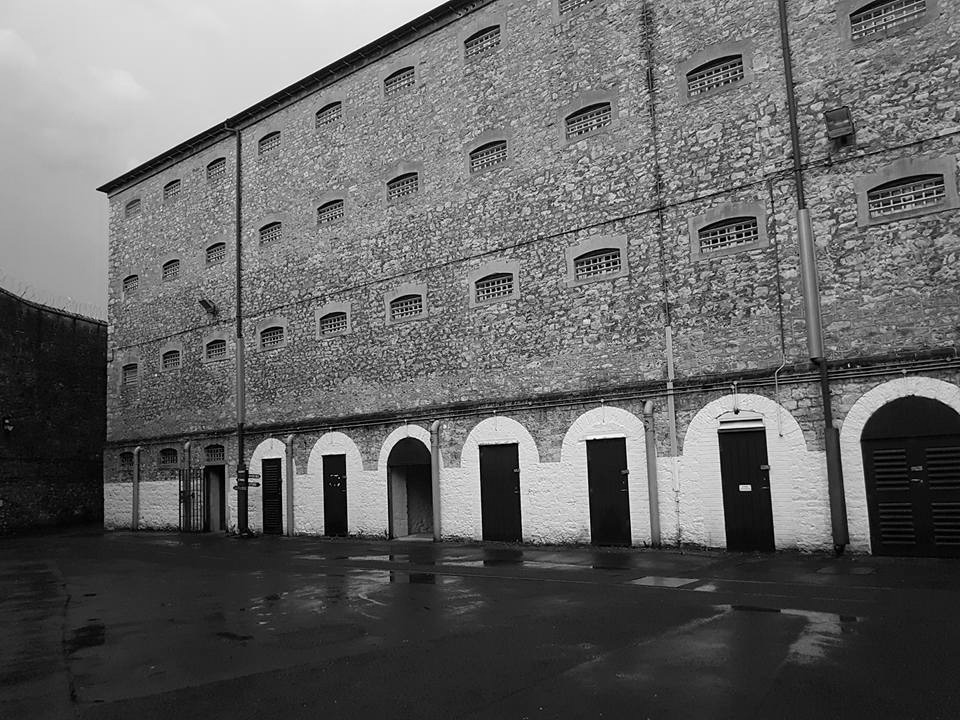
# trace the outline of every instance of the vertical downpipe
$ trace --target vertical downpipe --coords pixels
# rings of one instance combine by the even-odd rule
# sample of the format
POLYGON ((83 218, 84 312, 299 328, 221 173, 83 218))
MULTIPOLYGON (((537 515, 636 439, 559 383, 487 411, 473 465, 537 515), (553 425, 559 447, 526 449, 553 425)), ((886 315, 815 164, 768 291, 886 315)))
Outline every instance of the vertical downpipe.
POLYGON ((134 451, 133 479, 132 486, 132 508, 131 529, 135 531, 139 530, 140 503, 141 459, 143 448, 139 445, 134 451))
MULTIPOLYGON (((191 492, 196 490, 191 478, 191 468, 192 462, 191 453, 192 441, 186 441, 183 446, 183 453, 184 461, 181 467, 180 477, 186 480, 186 486, 191 492)), ((193 509, 197 506, 194 498, 188 493, 186 496, 181 496, 181 503, 188 504, 187 509, 192 513, 193 509)), ((189 529, 192 530, 194 526, 193 520, 189 529)), ((183 523, 179 529, 183 531, 183 523)), ((183 482, 181 479, 181 487, 183 487, 183 482)), ((201 486, 200 490, 202 493, 203 489, 201 486)))
POLYGON ((294 511, 294 450, 295 434, 287 435, 285 444, 286 464, 286 476, 285 480, 286 490, 286 536, 291 537, 294 535, 294 522, 295 518, 294 511))
POLYGON ((433 520, 433 538, 435 542, 439 542, 441 538, 441 507, 440 484, 440 421, 436 420, 430 426, 431 448, 431 468, 433 520))
POLYGON ((651 543, 653 547, 661 547, 661 535, 656 444, 654 422, 654 402, 647 400, 643 408, 643 421, 645 429, 645 441, 648 488, 651 535, 651 543))
POLYGON ((780 30, 793 159, 793 167, 798 209, 798 234, 807 336, 808 352, 811 362, 818 367, 823 411, 825 447, 833 542, 836 553, 841 554, 849 541, 838 429, 834 428, 829 373, 823 343, 821 307, 816 256, 809 212, 806 203, 803 181, 802 164, 787 17, 786 0, 778 0, 780 30))

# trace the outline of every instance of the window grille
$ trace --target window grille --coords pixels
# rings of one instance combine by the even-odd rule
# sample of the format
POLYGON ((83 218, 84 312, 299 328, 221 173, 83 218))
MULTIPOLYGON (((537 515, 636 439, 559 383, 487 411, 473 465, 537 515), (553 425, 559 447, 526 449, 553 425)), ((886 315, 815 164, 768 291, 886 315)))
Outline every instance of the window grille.
POLYGON ((172 448, 164 448, 160 450, 159 457, 159 464, 165 466, 177 465, 178 461, 178 453, 176 449, 172 448))
POLYGON ((388 192, 388 200, 397 200, 415 194, 419 192, 419 177, 417 173, 410 173, 398 177, 388 182, 387 186, 388 192))
POLYGON ((124 365, 122 369, 122 384, 126 387, 131 387, 136 385, 138 381, 138 365, 136 363, 124 365))
POLYGON ((559 0, 559 11, 560 15, 568 14, 579 8, 590 4, 594 0, 559 0))
POLYGON ((867 197, 869 214, 871 218, 893 215, 938 205, 945 201, 945 180, 943 175, 924 175, 908 177, 884 184, 868 191, 867 197))
POLYGON ((482 30, 469 37, 464 43, 466 60, 473 61, 494 51, 500 46, 501 40, 501 30, 499 24, 482 30))
POLYGON ((179 369, 181 366, 181 353, 177 350, 170 350, 162 354, 162 370, 170 370, 179 369))
POLYGON ((343 199, 338 199, 326 203, 320 206, 317 211, 317 225, 325 225, 333 223, 343 219, 345 212, 343 199))
POLYGON ((694 96, 703 94, 711 90, 738 82, 744 78, 744 68, 742 55, 724 57, 710 62, 695 69, 687 74, 688 96, 694 96))
POLYGON ((227 354, 227 341, 218 338, 207 343, 205 350, 207 360, 217 360, 226 358, 227 354))
POLYGON ((164 186, 163 191, 164 202, 173 202, 179 198, 181 191, 181 180, 177 179, 170 182, 164 186))
POLYGON ((123 292, 126 294, 133 294, 139 289, 139 279, 138 275, 130 275, 123 279, 123 292))
POLYGON ((269 153, 278 149, 281 141, 281 136, 279 131, 275 131, 265 136, 259 140, 258 149, 259 156, 269 153))
POLYGON ((470 153, 470 166, 471 174, 500 164, 507 160, 507 141, 496 141, 484 145, 476 149, 470 153))
POLYGON ((409 91, 416 85, 416 76, 414 67, 408 67, 397 71, 389 76, 384 81, 384 92, 386 97, 395 96, 409 91))
POLYGON ((225 463, 225 447, 222 445, 209 445, 204 449, 205 461, 208 464, 225 463))
POLYGON ((125 470, 129 470, 133 468, 134 462, 134 453, 130 452, 122 452, 119 457, 119 462, 121 469, 125 470))
POLYGON ((226 176, 226 158, 217 158, 207 165, 206 174, 207 182, 211 184, 221 182, 226 176))
POLYGON ((347 314, 344 312, 335 312, 322 316, 319 321, 319 332, 321 336, 332 335, 346 332, 348 328, 347 314))
POLYGON ((273 222, 261 227, 259 232, 261 244, 268 244, 280 240, 282 237, 282 222, 273 222))
POLYGON ((514 291, 514 276, 509 273, 501 273, 487 276, 476 281, 475 286, 475 296, 476 302, 490 301, 505 297, 512 296, 514 291))
POLYGON ((261 348, 266 349, 278 347, 283 345, 285 332, 283 327, 276 326, 268 328, 262 331, 260 337, 260 341, 261 348))
POLYGON ((322 108, 316 113, 315 120, 315 127, 318 128, 336 123, 342 119, 342 102, 334 102, 322 108))
POLYGON ((390 314, 391 320, 398 320, 415 317, 423 314, 423 297, 420 295, 407 295, 394 299, 390 304, 390 314))
POLYGON ((882 0, 878 2, 871 3, 850 15, 851 39, 856 40, 897 27, 923 15, 927 9, 925 0, 882 0))
POLYGON ((753 217, 738 217, 717 222, 702 228, 698 231, 699 245, 701 254, 707 254, 728 248, 755 242, 759 240, 759 230, 757 218, 753 217))
POLYGON ((606 248, 587 253, 574 259, 574 276, 576 280, 588 279, 613 274, 619 273, 621 269, 621 251, 617 248, 606 248))
POLYGON ((179 277, 180 267, 180 262, 177 258, 173 260, 169 261, 162 266, 162 281, 168 281, 174 280, 179 277))
POLYGON ((141 214, 142 208, 142 201, 138 198, 127 203, 125 207, 125 218, 132 218, 141 214))
POLYGON ((221 242, 213 244, 206 249, 206 264, 209 265, 216 264, 225 261, 226 257, 226 244, 221 242))
POLYGON ((570 139, 587 134, 610 124, 612 120, 612 109, 610 103, 602 103, 589 106, 574 113, 566 118, 566 138, 570 139))

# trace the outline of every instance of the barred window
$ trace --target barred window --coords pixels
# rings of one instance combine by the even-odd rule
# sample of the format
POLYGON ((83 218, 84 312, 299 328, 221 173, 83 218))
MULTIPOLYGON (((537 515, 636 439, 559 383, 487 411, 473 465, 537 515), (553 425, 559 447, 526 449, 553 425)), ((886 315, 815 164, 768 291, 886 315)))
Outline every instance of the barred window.
POLYGON ((178 462, 178 451, 174 448, 164 448, 160 450, 159 457, 159 464, 162 466, 175 466, 178 462))
POLYGON ((590 4, 594 0, 559 0, 559 11, 560 15, 567 14, 577 9, 590 4))
POLYGON ((122 367, 122 383, 124 387, 129 387, 136 386, 138 382, 138 366, 135 362, 130 364, 127 364, 122 367))
POLYGON ((179 277, 180 269, 180 260, 174 259, 163 264, 162 269, 162 281, 171 281, 176 279, 179 277))
POLYGON ((222 339, 215 339, 206 344, 205 349, 205 355, 207 360, 218 360, 226 358, 227 354, 227 342, 222 339))
POLYGON ((142 210, 142 204, 141 199, 137 198, 130 201, 126 204, 124 214, 127 219, 140 215, 142 210))
POLYGON ((120 468, 123 470, 132 470, 134 463, 135 457, 133 452, 128 451, 120 453, 119 460, 120 468))
POLYGON ((346 312, 333 312, 327 314, 320 318, 319 323, 319 333, 321 336, 334 335, 347 332, 348 328, 348 320, 346 312))
POLYGON ((386 97, 395 96, 409 91, 413 89, 416 83, 416 77, 415 68, 411 66, 399 70, 387 77, 384 81, 384 93, 386 97))
POLYGON ((267 349, 279 347, 284 344, 285 334, 284 328, 279 326, 274 326, 263 330, 260 335, 260 345, 262 349, 267 349))
POLYGON ((164 203, 176 201, 179 197, 181 192, 181 179, 176 179, 164 185, 163 192, 164 203))
POLYGON ((514 276, 510 273, 497 273, 482 278, 476 281, 475 286, 475 298, 476 302, 492 301, 498 299, 512 296, 514 292, 514 276))
POLYGON ((205 464, 216 464, 225 462, 225 448, 223 445, 215 444, 204 447, 205 464))
POLYGON ((130 275, 124 278, 122 285, 124 294, 128 295, 136 293, 139 288, 139 276, 134 274, 135 275, 130 275))
POLYGON ((688 73, 686 77, 689 96, 693 97, 721 87, 735 83, 744 78, 744 64, 742 55, 735 55, 718 58, 696 68, 688 73))
POLYGON ((218 243, 215 243, 206 248, 205 254, 206 264, 209 265, 217 264, 226 260, 226 245, 222 242, 218 243))
POLYGON ((261 138, 258 145, 258 154, 263 155, 274 151, 279 148, 281 140, 281 135, 279 131, 275 131, 261 138))
POLYGON ((278 221, 267 224, 260 228, 259 233, 261 244, 267 244, 278 241, 282 238, 282 223, 278 221))
POLYGON ((501 164, 507 160, 507 142, 503 140, 488 143, 474 150, 470 154, 470 171, 473 173, 501 164))
POLYGON ((388 182, 387 187, 388 200, 393 201, 415 194, 419 192, 419 176, 417 172, 402 175, 388 182))
POLYGON ((887 31, 924 15, 927 9, 926 0, 879 0, 861 8, 850 15, 851 39, 856 40, 887 31))
POLYGON ((622 267, 621 252, 619 248, 603 248, 579 256, 574 259, 574 276, 576 280, 589 279, 619 273, 622 267))
POLYGON ((336 199, 323 204, 317 209, 317 225, 324 225, 331 224, 343 219, 345 213, 344 200, 340 199, 336 199))
POLYGON ((873 218, 895 215, 942 204, 946 201, 945 179, 943 175, 920 175, 895 180, 876 187, 868 191, 867 196, 869 215, 873 218))
POLYGON ((318 110, 315 116, 315 127, 319 128, 339 122, 342 118, 342 103, 338 101, 329 104, 318 110))
POLYGON ((500 46, 501 40, 501 27, 498 25, 483 29, 467 38, 464 44, 465 56, 468 61, 476 60, 488 54, 493 52, 500 46))
POLYGON ((206 176, 208 184, 213 184, 218 183, 225 179, 226 175, 226 159, 221 157, 214 160, 207 165, 206 172, 206 176))
POLYGON ((395 299, 390 302, 390 316, 391 320, 400 320, 419 316, 423 314, 423 295, 406 295, 395 299))
POLYGON ((609 125, 612 120, 612 108, 610 103, 599 103, 584 108, 566 117, 566 139, 572 139, 589 133, 609 125))
POLYGON ((698 234, 700 253, 704 255, 728 248, 756 242, 760 239, 758 221, 756 217, 737 217, 724 220, 711 224, 699 229, 698 234))
POLYGON ((170 370, 179 369, 181 366, 181 354, 179 350, 170 350, 162 354, 162 370, 170 370))

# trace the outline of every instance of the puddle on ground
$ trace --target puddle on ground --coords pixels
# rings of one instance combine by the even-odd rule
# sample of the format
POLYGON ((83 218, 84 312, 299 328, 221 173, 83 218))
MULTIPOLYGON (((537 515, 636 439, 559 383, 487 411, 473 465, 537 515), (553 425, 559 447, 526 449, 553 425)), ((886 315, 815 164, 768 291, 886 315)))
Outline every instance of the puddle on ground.
POLYGON ((87 648, 101 646, 105 644, 105 627, 102 623, 96 622, 74 630, 71 636, 66 643, 67 653, 72 654, 80 650, 87 648))

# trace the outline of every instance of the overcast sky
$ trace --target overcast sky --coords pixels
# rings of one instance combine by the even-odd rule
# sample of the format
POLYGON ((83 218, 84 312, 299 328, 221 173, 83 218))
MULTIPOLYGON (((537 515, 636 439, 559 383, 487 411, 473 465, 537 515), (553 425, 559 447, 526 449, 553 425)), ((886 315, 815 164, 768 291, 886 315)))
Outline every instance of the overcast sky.
POLYGON ((28 285, 38 299, 84 310, 106 306, 107 199, 96 187, 440 4, 440 0, 111 0, 0 0, 0 286, 16 291, 28 285))

